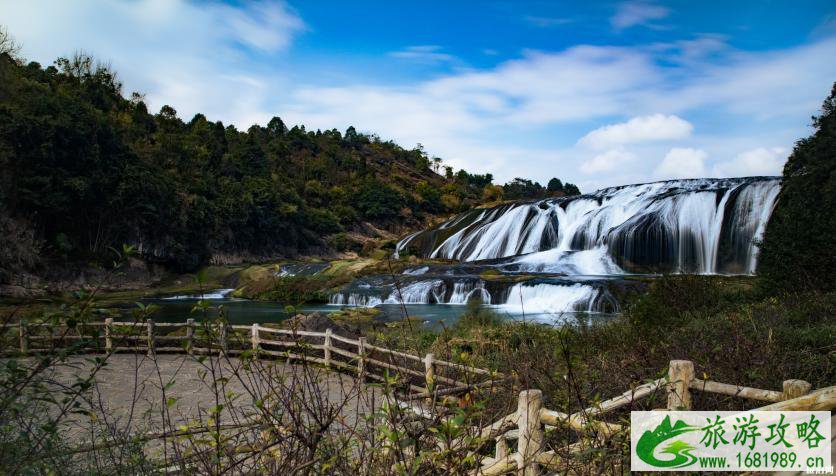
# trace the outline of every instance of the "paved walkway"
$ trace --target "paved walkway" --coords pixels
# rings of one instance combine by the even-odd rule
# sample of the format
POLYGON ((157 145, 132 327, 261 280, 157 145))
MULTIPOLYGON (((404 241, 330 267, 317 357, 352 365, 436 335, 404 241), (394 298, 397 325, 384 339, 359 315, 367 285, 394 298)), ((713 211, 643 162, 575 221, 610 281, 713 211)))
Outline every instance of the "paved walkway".
MULTIPOLYGON (((207 421, 212 408, 219 404, 223 405, 220 421, 225 424, 239 423, 257 411, 253 402, 260 401, 276 409, 274 415, 285 413, 283 409, 307 406, 303 413, 322 415, 329 412, 339 413, 340 426, 352 426, 362 422, 372 408, 378 408, 382 400, 380 391, 361 384, 356 378, 317 367, 271 360, 261 360, 246 366, 238 358, 204 358, 174 354, 160 354, 152 358, 141 354, 114 354, 96 376, 96 382, 86 396, 90 401, 99 423, 105 423, 113 428, 155 431, 171 429, 196 420, 207 421), (217 389, 212 382, 221 382, 217 389)), ((87 359, 97 356, 73 359, 70 366, 61 367, 51 375, 57 385, 71 385, 78 376, 86 376, 94 364, 87 359)), ((70 431, 81 434, 89 431, 89 419, 74 415, 70 431)))

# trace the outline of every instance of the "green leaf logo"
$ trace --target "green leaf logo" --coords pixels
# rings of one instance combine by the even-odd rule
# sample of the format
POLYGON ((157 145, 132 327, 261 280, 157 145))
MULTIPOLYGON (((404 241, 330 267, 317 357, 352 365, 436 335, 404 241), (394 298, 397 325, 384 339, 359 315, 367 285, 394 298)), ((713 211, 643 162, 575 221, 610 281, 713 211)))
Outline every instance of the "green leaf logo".
POLYGON ((697 426, 689 425, 679 419, 671 426, 670 417, 666 416, 662 422, 652 431, 645 431, 640 438, 636 447, 636 454, 641 460, 650 465, 663 468, 678 468, 688 466, 696 462, 697 458, 691 454, 694 447, 680 440, 671 441, 660 453, 673 455, 673 459, 658 459, 653 455, 656 448, 665 442, 682 434, 701 429, 697 426))

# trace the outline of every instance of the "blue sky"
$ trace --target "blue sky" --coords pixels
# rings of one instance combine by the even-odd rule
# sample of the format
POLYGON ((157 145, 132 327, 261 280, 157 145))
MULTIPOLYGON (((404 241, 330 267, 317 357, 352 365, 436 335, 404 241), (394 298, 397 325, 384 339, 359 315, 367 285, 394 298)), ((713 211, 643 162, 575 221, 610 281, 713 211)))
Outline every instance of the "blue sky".
POLYGON ((112 64, 120 74, 127 91, 143 91, 152 110, 170 103, 186 120, 196 112, 245 128, 278 114, 288 123, 323 129, 353 126, 410 147, 418 143, 450 165, 479 173, 492 172, 500 183, 519 175, 544 182, 553 175, 578 184, 587 191, 604 186, 680 177, 778 174, 795 140, 810 133, 809 123, 836 78, 836 9, 831 1, 673 2, 522 2, 500 1, 395 2, 267 1, 201 2, 182 0, 76 1, 0 0, 0 20, 23 45, 23 57, 47 64, 80 48, 112 64))

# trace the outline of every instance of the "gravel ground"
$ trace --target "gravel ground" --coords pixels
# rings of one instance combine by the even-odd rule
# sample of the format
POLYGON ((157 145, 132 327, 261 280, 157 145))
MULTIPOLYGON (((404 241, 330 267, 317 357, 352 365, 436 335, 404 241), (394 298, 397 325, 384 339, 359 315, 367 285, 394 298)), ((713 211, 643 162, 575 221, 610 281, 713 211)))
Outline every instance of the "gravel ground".
MULTIPOLYGON (((364 416, 382 402, 381 393, 373 387, 359 384, 356 378, 317 367, 291 364, 282 361, 262 360, 247 371, 238 359, 200 359, 186 355, 160 354, 152 358, 141 354, 114 354, 97 374, 95 384, 85 396, 92 404, 97 422, 121 429, 155 431, 174 428, 199 419, 206 422, 210 409, 218 403, 225 404, 220 418, 222 424, 240 423, 246 415, 255 413, 254 400, 269 401, 269 394, 284 399, 293 398, 293 405, 311 405, 313 409, 339 408, 341 425, 351 426, 364 421, 364 416), (214 381, 226 382, 218 392, 218 401, 212 387, 214 381)), ((94 363, 78 356, 68 366, 60 367, 51 375, 55 385, 71 385, 79 375, 88 375, 94 363)), ((73 415, 65 430, 81 437, 90 432, 90 416, 73 415)))

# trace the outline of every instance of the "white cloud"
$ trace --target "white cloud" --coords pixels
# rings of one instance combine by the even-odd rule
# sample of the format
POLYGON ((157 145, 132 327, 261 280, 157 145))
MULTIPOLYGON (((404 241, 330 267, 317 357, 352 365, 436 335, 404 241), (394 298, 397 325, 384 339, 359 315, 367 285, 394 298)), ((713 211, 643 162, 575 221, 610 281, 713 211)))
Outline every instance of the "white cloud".
POLYGON ((672 148, 665 156, 654 172, 656 177, 662 179, 691 178, 699 178, 705 176, 705 160, 707 157, 707 153, 701 149, 685 148, 672 148))
POLYGON ((58 2, 46 0, 28 0, 24 2, 0 2, 0 19, 23 45, 23 56, 46 65, 77 50, 83 50, 112 65, 125 85, 126 92, 138 91, 146 94, 150 109, 157 110, 164 104, 170 104, 187 120, 195 113, 202 112, 210 118, 245 127, 269 117, 268 108, 271 96, 286 87, 286 79, 281 75, 264 76, 262 66, 252 63, 244 51, 251 50, 277 59, 290 47, 295 36, 306 28, 302 19, 283 1, 265 1, 236 6, 215 2, 200 4, 185 0, 136 0, 128 2, 108 2, 97 0, 79 0, 71 2, 58 2))
POLYGON ((645 1, 634 1, 619 4, 616 13, 612 16, 610 20, 613 27, 618 30, 632 27, 638 25, 644 25, 653 20, 658 20, 667 17, 671 11, 668 8, 645 1))
POLYGON ((779 147, 767 148, 760 147, 740 153, 733 160, 715 165, 713 169, 712 175, 719 177, 759 176, 766 175, 780 175, 787 158, 787 149, 779 147))
POLYGON ((437 45, 418 45, 406 47, 402 50, 391 52, 388 55, 395 58, 405 59, 428 63, 447 62, 455 61, 458 59, 455 56, 442 52, 442 47, 437 45))
POLYGON ((529 15, 524 18, 526 22, 534 26, 541 28, 546 28, 565 25, 572 23, 575 21, 573 18, 563 17, 553 17, 535 16, 529 15))
POLYGON ((580 165, 580 170, 586 174, 590 174, 608 172, 618 170, 620 166, 624 166, 634 161, 636 157, 633 153, 620 149, 612 149, 596 156, 580 165))
MULTIPOLYGON (((718 123, 759 124, 755 135, 731 131, 733 137, 748 138, 746 148, 775 135, 776 129, 759 121, 782 119, 780 135, 792 140, 805 134, 809 115, 816 109, 836 73, 836 64, 820 60, 836 52, 836 39, 830 39, 786 51, 759 53, 719 50, 727 59, 712 67, 696 66, 692 61, 678 62, 686 45, 671 44, 663 48, 578 46, 559 52, 525 52, 522 58, 501 63, 493 68, 452 73, 433 80, 388 87, 364 84, 325 88, 312 86, 295 90, 282 113, 292 121, 322 128, 356 126, 409 146, 420 141, 430 152, 469 170, 492 173, 501 181, 519 175, 520 163, 531 164, 532 178, 544 181, 559 168, 562 177, 579 182, 583 164, 594 160, 594 153, 568 149, 566 144, 527 141, 530 129, 546 130, 616 115, 633 116, 635 120, 613 125, 591 136, 611 140, 601 147, 617 149, 622 143, 651 146, 651 140, 669 141, 687 138, 703 150, 726 135, 693 137, 691 124, 680 117, 683 112, 698 111, 698 117, 718 123), (754 81, 753 72, 781 68, 792 70, 792 75, 777 74, 778 80, 754 81), (499 133, 511 134, 515 140, 503 143, 499 133), (753 80, 743 84, 736 79, 743 75, 753 80), (659 59, 669 62, 664 68, 657 65, 659 59), (492 166, 483 159, 490 155, 492 166), (604 82, 600 78, 619 78, 604 82)), ((631 164, 629 173, 618 168, 596 173, 594 183, 601 186, 654 178, 655 159, 670 149, 642 151, 631 164)), ((704 167, 689 170, 694 176, 706 172, 704 167)), ((711 151, 715 158, 728 149, 718 148, 711 151)))
POLYGON ((587 134, 577 142, 581 145, 601 149, 617 145, 643 142, 682 139, 689 137, 693 129, 692 124, 674 115, 653 114, 655 115, 635 117, 626 122, 604 126, 594 130, 587 134))
POLYGON ((229 28, 223 28, 242 43, 267 52, 276 52, 287 48, 290 44, 294 35, 306 28, 301 18, 282 1, 259 1, 240 8, 223 5, 216 5, 209 8, 217 9, 221 21, 229 28))

